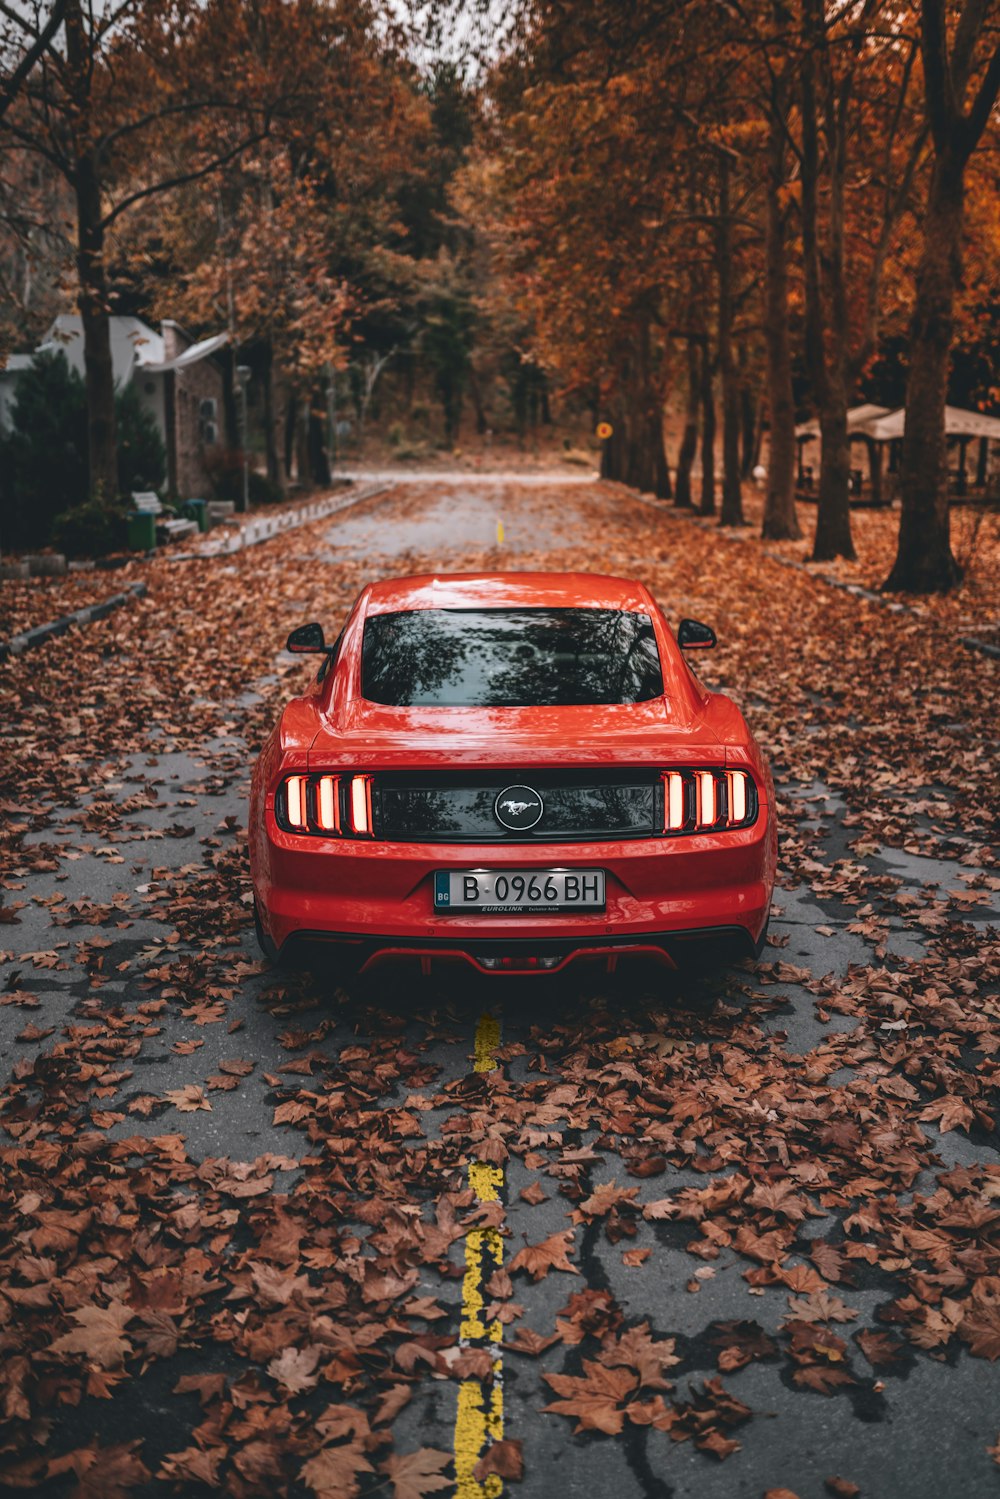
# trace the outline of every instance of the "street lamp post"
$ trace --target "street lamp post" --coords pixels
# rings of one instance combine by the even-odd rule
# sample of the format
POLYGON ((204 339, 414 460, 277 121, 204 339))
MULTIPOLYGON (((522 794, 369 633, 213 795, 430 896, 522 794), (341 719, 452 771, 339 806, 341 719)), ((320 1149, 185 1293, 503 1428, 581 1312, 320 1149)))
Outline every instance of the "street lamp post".
POLYGON ((242 512, 247 513, 249 509, 249 476, 247 390, 251 374, 250 366, 238 365, 235 370, 240 393, 240 406, 241 444, 243 459, 243 485, 242 512))

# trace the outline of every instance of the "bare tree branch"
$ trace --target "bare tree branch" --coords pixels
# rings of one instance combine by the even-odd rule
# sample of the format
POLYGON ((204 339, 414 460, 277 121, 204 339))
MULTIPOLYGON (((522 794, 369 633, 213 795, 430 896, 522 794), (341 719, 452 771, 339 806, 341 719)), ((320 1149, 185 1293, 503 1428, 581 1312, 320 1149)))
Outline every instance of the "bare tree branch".
POLYGON ((30 27, 23 16, 18 16, 6 3, 0 3, 0 12, 33 38, 11 75, 0 84, 0 121, 4 117, 25 82, 54 39, 63 22, 67 0, 55 0, 48 20, 40 30, 30 27))
POLYGON ((259 132, 242 140, 229 151, 218 156, 201 168, 158 181, 128 195, 117 203, 102 219, 102 227, 105 231, 112 226, 123 213, 137 202, 209 176, 267 137, 267 127, 259 132))

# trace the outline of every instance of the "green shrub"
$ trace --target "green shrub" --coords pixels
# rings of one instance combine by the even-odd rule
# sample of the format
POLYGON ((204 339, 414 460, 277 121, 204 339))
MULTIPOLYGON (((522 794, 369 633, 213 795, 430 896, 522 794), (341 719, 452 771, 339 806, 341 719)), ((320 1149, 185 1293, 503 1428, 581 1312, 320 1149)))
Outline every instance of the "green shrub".
MULTIPOLYGON (((13 550, 46 544, 54 538, 55 519, 89 503, 87 410, 84 379, 70 367, 63 351, 39 353, 18 380, 11 412, 11 432, 0 439, 0 509, 4 518, 0 545, 13 550)), ((133 386, 116 393, 119 493, 159 488, 165 476, 166 454, 155 422, 133 386)), ((104 533, 96 518, 102 507, 97 506, 80 522, 79 535, 104 533)))
POLYGON ((53 542, 58 550, 71 557, 89 557, 102 556, 125 547, 127 539, 127 519, 123 508, 94 500, 89 500, 75 506, 56 517, 51 528, 53 542))
POLYGON ((249 498, 251 507, 255 508, 259 506, 277 503, 283 500, 284 496, 280 487, 266 476, 253 470, 249 475, 249 498))
POLYGON ((31 366, 20 375, 11 412, 11 431, 0 440, 0 479, 3 522, 0 543, 6 549, 23 549, 48 542, 55 515, 85 501, 88 493, 86 400, 83 380, 69 365, 62 351, 37 355, 31 366))
POLYGON ((142 403, 138 390, 135 386, 128 386, 116 393, 116 418, 118 449, 117 456, 119 493, 127 497, 134 491, 158 490, 166 478, 166 452, 154 416, 142 403))
MULTIPOLYGON (((241 451, 216 448, 206 453, 203 461, 210 480, 214 498, 221 501, 232 501, 239 509, 243 498, 243 455, 241 451)), ((283 498, 280 487, 264 475, 251 469, 248 478, 249 499, 251 507, 275 503, 283 498)))

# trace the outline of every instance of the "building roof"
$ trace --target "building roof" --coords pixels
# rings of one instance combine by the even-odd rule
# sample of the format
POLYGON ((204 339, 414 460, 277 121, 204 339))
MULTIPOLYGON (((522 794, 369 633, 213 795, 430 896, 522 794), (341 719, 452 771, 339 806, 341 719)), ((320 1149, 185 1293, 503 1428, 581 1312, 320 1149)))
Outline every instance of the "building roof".
MULTIPOLYGON (((146 373, 162 373, 187 367, 215 353, 229 341, 228 333, 218 334, 195 343, 171 360, 165 360, 165 341, 162 335, 137 317, 113 315, 109 320, 114 381, 117 386, 125 386, 139 369, 146 373)), ((84 365, 82 321, 78 314, 59 314, 37 352, 62 351, 73 368, 83 375, 84 365)), ((8 368, 20 369, 29 366, 33 355, 14 355, 8 363, 8 368)))
MULTIPOLYGON (((950 406, 945 407, 945 430, 947 436, 979 437, 1000 440, 1000 419, 977 412, 950 406)), ((864 425, 864 434, 879 442, 895 440, 903 437, 905 418, 905 407, 873 419, 864 425)))
POLYGON ((225 332, 204 339, 191 345, 175 358, 157 364, 143 361, 143 368, 160 372, 186 368, 217 352, 229 343, 229 334, 225 332))
POLYGON ((30 367, 34 356, 30 354, 10 354, 0 369, 0 380, 5 375, 18 374, 30 367))
MULTIPOLYGON (((887 415, 890 409, 871 403, 864 403, 848 410, 848 433, 861 432, 871 420, 887 415)), ((802 441, 814 440, 820 436, 819 422, 815 417, 796 426, 795 431, 796 438, 802 441)), ((863 435, 871 435, 865 430, 863 435)))
MULTIPOLYGON (((162 362, 164 357, 164 342, 161 335, 138 318, 131 316, 113 316, 109 319, 113 374, 116 385, 127 385, 136 368, 162 362)), ((82 318, 78 314, 67 313, 58 315, 37 352, 63 352, 72 368, 83 374, 84 364, 82 318)))

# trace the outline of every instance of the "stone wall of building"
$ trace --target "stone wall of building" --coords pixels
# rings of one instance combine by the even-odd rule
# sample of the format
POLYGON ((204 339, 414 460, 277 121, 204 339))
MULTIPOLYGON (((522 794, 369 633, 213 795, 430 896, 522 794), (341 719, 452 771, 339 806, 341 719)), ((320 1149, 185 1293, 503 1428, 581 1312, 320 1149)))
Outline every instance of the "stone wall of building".
MULTIPOLYGON (((223 442, 223 373, 217 358, 209 357, 184 368, 171 372, 168 377, 172 384, 171 417, 167 427, 173 427, 173 451, 170 479, 179 499, 211 497, 211 484, 204 463, 206 450, 223 442)), ((166 321, 162 324, 165 361, 169 362, 184 352, 194 342, 177 323, 166 321)))

